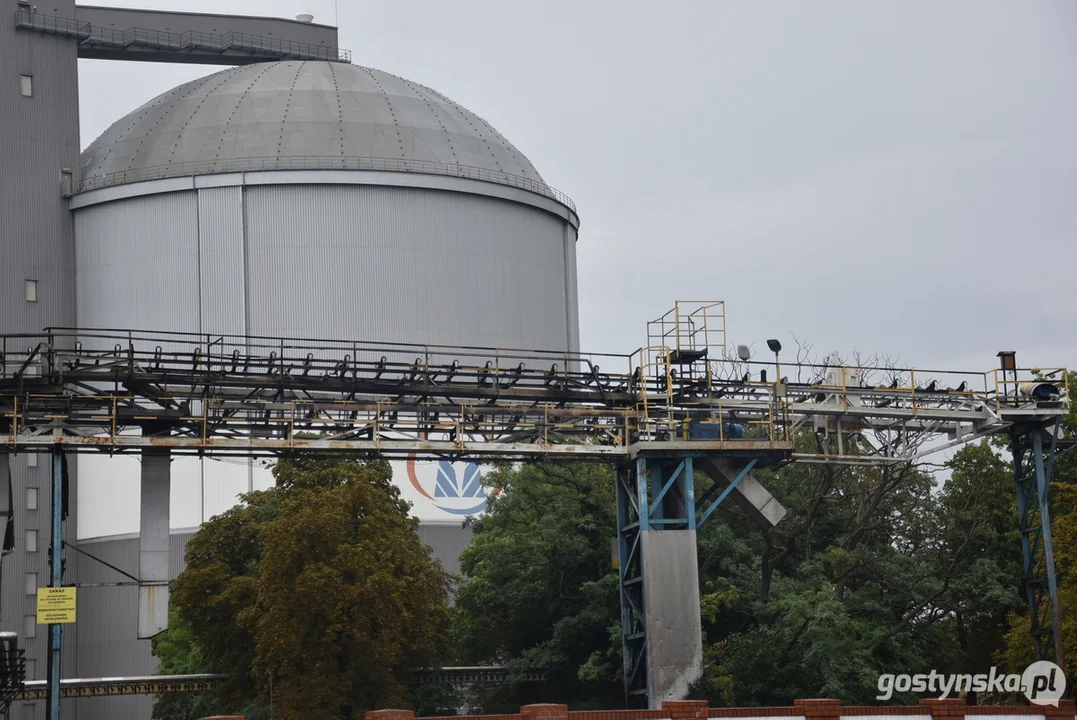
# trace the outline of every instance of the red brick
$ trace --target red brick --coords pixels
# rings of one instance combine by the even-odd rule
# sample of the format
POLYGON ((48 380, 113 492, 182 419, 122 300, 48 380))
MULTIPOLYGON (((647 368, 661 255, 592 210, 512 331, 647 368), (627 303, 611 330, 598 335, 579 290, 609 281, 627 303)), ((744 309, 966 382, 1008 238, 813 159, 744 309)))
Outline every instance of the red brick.
POLYGON ((924 708, 917 706, 850 706, 842 708, 842 716, 871 715, 924 715, 924 708))
POLYGON ((365 720, 414 720, 414 712, 410 710, 400 709, 382 709, 369 711, 365 713, 365 720))
POLYGON ((688 700, 684 701, 664 701, 662 704, 662 710, 665 715, 673 720, 694 720, 705 719, 709 717, 709 707, 707 701, 703 700, 688 700))
POLYGON ((520 707, 520 715, 523 720, 567 720, 568 716, 568 709, 567 705, 559 704, 533 704, 520 707))
POLYGON ((967 705, 965 700, 961 698, 949 698, 945 699, 921 699, 919 704, 930 711, 934 719, 944 718, 948 720, 953 720, 957 718, 964 718, 967 712, 967 705))
POLYGON ((1045 716, 1045 720, 1073 720, 1077 714, 1077 703, 1072 699, 1064 699, 1059 701, 1058 707, 1048 705, 1040 706, 1045 716))
POLYGON ((786 706, 782 707, 763 707, 741 708, 710 708, 708 712, 708 717, 713 718, 769 717, 796 716, 800 716, 804 714, 800 708, 786 706))
POLYGON ((816 699, 800 699, 794 700, 794 707, 802 711, 807 720, 838 720, 842 713, 842 703, 840 700, 827 698, 818 698, 816 699))

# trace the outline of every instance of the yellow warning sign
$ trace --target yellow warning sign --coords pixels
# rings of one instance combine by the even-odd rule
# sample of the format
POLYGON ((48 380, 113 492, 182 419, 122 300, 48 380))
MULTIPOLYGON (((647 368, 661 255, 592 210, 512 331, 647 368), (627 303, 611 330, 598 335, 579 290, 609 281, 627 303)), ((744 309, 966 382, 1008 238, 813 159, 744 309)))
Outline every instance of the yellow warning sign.
POLYGON ((57 624, 74 623, 76 619, 76 609, 77 587, 44 587, 37 590, 37 624, 57 624))

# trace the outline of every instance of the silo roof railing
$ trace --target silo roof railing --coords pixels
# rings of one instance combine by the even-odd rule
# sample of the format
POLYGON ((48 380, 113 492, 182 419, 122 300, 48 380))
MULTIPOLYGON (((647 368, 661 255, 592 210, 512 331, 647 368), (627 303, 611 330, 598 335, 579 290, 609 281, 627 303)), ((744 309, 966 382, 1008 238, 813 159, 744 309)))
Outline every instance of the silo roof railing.
POLYGON ((449 176, 495 183, 518 188, 539 194, 556 201, 576 212, 576 205, 566 194, 540 181, 525 177, 482 168, 432 161, 408 159, 353 157, 288 156, 290 157, 235 158, 185 162, 127 170, 83 178, 78 185, 79 193, 125 184, 153 180, 224 173, 292 170, 349 170, 399 172, 449 176))
POLYGON ((282 39, 240 32, 229 32, 220 34, 197 31, 174 32, 140 28, 117 30, 96 26, 75 19, 35 12, 28 8, 19 8, 15 14, 15 26, 19 28, 77 38, 80 46, 125 49, 131 48, 173 52, 202 52, 221 53, 229 51, 240 51, 254 56, 285 59, 316 60, 351 63, 351 51, 328 46, 282 39))

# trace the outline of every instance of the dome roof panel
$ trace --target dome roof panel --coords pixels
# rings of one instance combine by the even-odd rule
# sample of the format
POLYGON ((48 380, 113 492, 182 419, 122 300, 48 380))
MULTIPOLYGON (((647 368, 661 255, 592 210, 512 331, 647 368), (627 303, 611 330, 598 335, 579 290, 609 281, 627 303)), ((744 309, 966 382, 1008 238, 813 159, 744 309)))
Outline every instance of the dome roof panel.
POLYGON ((382 169, 453 174, 527 187, 543 193, 550 190, 525 156, 481 118, 432 89, 380 70, 338 63, 287 61, 234 67, 176 87, 141 106, 113 124, 81 155, 80 178, 84 189, 154 178, 253 169, 287 169, 291 167, 330 167, 382 169))

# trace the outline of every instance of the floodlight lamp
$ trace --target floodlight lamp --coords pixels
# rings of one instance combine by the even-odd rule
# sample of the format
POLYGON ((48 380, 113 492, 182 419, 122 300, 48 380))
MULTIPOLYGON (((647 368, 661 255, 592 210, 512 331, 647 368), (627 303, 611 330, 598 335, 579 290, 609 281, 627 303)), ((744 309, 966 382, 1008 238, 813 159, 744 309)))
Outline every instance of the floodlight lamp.
POLYGON ((782 347, 780 341, 776 339, 768 339, 767 344, 769 348, 772 352, 777 353, 781 351, 782 347))
POLYGON ((751 359, 751 352, 748 346, 742 344, 737 346, 737 354, 739 359, 746 362, 751 359))
POLYGON ((1015 351, 1000 351, 997 355, 1000 360, 1000 366, 1002 370, 1015 370, 1016 368, 1015 351))

